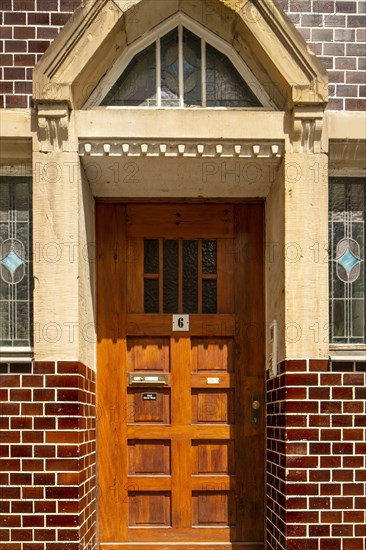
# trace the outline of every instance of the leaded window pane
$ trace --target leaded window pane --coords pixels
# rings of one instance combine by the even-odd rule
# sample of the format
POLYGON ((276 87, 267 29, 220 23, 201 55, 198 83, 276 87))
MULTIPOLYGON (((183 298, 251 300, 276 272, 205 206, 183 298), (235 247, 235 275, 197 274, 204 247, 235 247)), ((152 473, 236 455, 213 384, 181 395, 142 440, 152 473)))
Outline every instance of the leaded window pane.
POLYGON ((185 29, 184 28, 183 43, 183 67, 184 89, 184 104, 187 106, 201 106, 202 102, 202 85, 201 62, 201 40, 192 33, 185 29))
POLYGON ((187 29, 179 25, 136 55, 101 102, 105 106, 116 106, 199 107, 262 107, 261 103, 227 56, 187 29))
POLYGON ((207 66, 206 76, 207 98, 206 102, 207 106, 218 107, 224 106, 229 107, 254 107, 262 105, 251 91, 231 62, 224 54, 220 53, 214 48, 207 44, 206 52, 207 66))
POLYGON ((179 70, 178 37, 178 29, 175 29, 161 39, 161 106, 179 106, 180 102, 179 95, 179 70))
POLYGON ((0 345, 11 347, 30 347, 32 343, 32 317, 31 256, 31 182, 29 178, 11 177, 0 177, 0 345))
POLYGON ((365 299, 366 292, 365 269, 366 181, 359 178, 330 178, 330 202, 329 206, 330 264, 329 274, 330 280, 330 340, 334 343, 362 343, 366 342, 365 299))
POLYGON ((101 105, 116 106, 156 106, 156 45, 154 43, 135 56, 126 69, 103 100, 101 105))
POLYGON ((199 272, 198 267, 198 252, 199 244, 197 240, 185 240, 183 243, 183 312, 185 313, 198 312, 198 276, 199 272))

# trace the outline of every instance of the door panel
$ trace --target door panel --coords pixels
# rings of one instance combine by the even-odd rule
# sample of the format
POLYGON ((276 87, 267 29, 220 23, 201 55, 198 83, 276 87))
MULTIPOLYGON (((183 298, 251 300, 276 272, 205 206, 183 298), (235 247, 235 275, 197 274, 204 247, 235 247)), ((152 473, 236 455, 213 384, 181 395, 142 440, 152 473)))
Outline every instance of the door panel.
POLYGON ((219 547, 253 550, 263 548, 263 413, 257 424, 253 423, 252 406, 253 396, 263 404, 264 347, 263 322, 262 205, 191 205, 187 204, 143 205, 101 204, 97 206, 98 268, 97 277, 98 330, 99 494, 101 548, 141 548, 163 548, 168 541, 171 548, 215 548, 215 543, 228 543, 219 547), (189 313, 189 331, 175 332, 172 328, 172 313, 189 313))

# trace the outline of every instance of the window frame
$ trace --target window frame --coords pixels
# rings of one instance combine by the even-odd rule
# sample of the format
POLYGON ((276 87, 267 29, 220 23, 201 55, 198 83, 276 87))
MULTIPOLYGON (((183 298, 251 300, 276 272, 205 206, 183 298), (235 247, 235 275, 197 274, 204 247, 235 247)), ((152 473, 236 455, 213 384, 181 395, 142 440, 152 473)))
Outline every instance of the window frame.
MULTIPOLYGON (((332 218, 331 201, 332 185, 344 183, 349 187, 353 184, 364 184, 364 197, 366 197, 366 175, 362 174, 346 175, 342 174, 329 176, 329 205, 328 210, 329 240, 329 258, 328 265, 329 271, 328 275, 329 283, 329 343, 331 359, 345 361, 356 360, 358 356, 362 357, 366 348, 366 269, 365 263, 366 259, 366 204, 364 207, 364 229, 363 233, 364 243, 363 255, 361 250, 361 256, 363 264, 364 274, 363 297, 363 312, 364 334, 360 337, 360 341, 350 341, 353 337, 349 335, 348 326, 345 327, 346 331, 345 339, 348 341, 341 341, 334 338, 332 327, 333 321, 333 311, 332 307, 334 298, 333 297, 332 276, 333 264, 335 260, 333 256, 333 240, 332 223, 334 223, 332 218)), ((349 219, 343 223, 350 223, 349 219)), ((346 212, 351 212, 349 208, 346 212)), ((347 324, 347 318, 344 323, 347 324)), ((345 300, 349 300, 346 296, 345 300)))
POLYGON ((0 344, 0 363, 8 363, 29 362, 33 361, 33 348, 34 342, 33 319, 33 237, 32 233, 33 221, 33 207, 32 186, 31 167, 22 165, 13 167, 9 171, 4 166, 0 171, 0 181, 7 181, 10 183, 27 183, 29 191, 28 202, 29 213, 28 224, 28 236, 29 256, 27 260, 29 273, 28 278, 28 300, 29 308, 28 312, 29 328, 29 346, 16 346, 18 345, 9 346, 0 344))
MULTIPOLYGON (((104 76, 85 103, 83 109, 97 108, 102 109, 172 109, 214 109, 267 110, 278 110, 266 91, 244 61, 230 44, 182 13, 178 13, 168 19, 145 36, 128 45, 125 51, 116 61, 109 72, 104 76), (177 27, 181 36, 184 28, 199 37, 204 43, 208 44, 220 52, 226 55, 252 92, 259 99, 263 106, 253 107, 185 107, 180 92, 180 107, 161 106, 157 96, 158 105, 154 107, 150 106, 101 106, 100 104, 136 55, 154 43, 159 43, 161 38, 177 27)), ((160 49, 157 44, 156 52, 157 59, 160 55, 160 49)), ((157 64, 157 81, 160 76, 157 64)), ((205 68, 202 64, 202 75, 205 68)), ((182 63, 180 62, 180 70, 182 70, 182 63)))

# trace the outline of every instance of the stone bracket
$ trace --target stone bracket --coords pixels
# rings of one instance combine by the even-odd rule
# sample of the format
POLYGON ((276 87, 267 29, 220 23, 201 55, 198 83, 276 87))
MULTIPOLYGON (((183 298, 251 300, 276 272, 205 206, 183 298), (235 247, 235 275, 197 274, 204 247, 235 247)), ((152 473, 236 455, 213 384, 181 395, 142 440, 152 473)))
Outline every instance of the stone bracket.
POLYGON ((295 107, 292 112, 291 118, 290 139, 290 144, 291 152, 296 153, 318 153, 322 152, 322 144, 323 124, 324 112, 322 106, 312 107, 308 106, 302 107, 295 107))
POLYGON ((37 134, 41 151, 62 151, 64 143, 68 141, 69 109, 67 103, 61 103, 57 105, 53 104, 44 104, 40 103, 37 107, 38 125, 37 134))

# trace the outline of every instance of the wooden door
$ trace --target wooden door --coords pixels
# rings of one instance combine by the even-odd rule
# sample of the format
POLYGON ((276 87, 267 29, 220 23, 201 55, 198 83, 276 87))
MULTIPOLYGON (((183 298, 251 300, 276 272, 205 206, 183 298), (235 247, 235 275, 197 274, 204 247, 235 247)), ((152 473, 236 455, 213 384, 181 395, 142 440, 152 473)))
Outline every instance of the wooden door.
POLYGON ((98 203, 97 208, 98 427, 98 484, 100 541, 102 550, 121 548, 156 550, 222 549, 254 550, 263 549, 264 499, 263 442, 264 418, 263 378, 264 374, 263 210, 261 204, 236 205, 224 204, 116 204, 98 203), (179 321, 173 327, 173 314, 178 314, 179 321))

